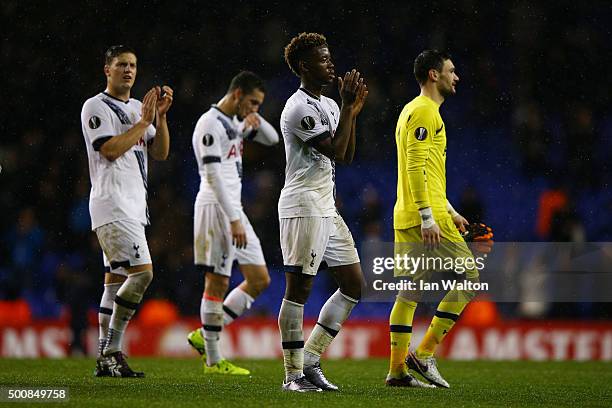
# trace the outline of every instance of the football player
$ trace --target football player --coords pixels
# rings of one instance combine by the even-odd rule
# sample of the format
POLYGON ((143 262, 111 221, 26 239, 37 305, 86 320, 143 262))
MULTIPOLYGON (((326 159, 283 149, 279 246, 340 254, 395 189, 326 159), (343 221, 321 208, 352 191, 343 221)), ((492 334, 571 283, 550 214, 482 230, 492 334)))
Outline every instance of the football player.
POLYGON ((279 136, 275 129, 258 112, 265 95, 264 83, 256 74, 244 70, 234 77, 225 96, 199 118, 193 134, 192 143, 201 179, 200 188, 195 201, 194 212, 194 259, 204 274, 205 284, 200 311, 202 327, 189 333, 188 342, 202 355, 204 374, 249 375, 249 370, 237 366, 222 357, 219 346, 220 334, 223 328, 250 308, 255 299, 271 283, 259 240, 243 210, 241 201, 242 179, 242 156, 244 140, 251 140, 267 145, 278 144, 279 136), (234 260, 238 262, 244 281, 230 292, 225 299, 234 260))
POLYGON ((92 225, 102 249, 105 268, 104 290, 99 308, 99 350, 95 376, 134 377, 143 377, 144 373, 133 371, 128 365, 122 352, 122 341, 125 330, 153 277, 153 268, 145 233, 145 226, 149 224, 147 168, 149 154, 156 160, 166 160, 169 152, 169 133, 166 116, 173 99, 173 90, 167 86, 151 88, 141 101, 130 97, 137 72, 137 58, 134 50, 124 45, 111 46, 106 52, 104 68, 107 85, 105 90, 84 102, 81 114, 82 129, 88 154, 91 189, 89 205, 92 225))
POLYGON ((279 326, 282 342, 285 372, 284 390, 300 392, 315 391, 335 391, 339 388, 324 376, 320 363, 320 357, 330 344, 360 298, 363 281, 359 258, 351 233, 335 206, 335 162, 349 164, 353 159, 356 141, 356 119, 362 109, 368 93, 363 77, 355 69, 337 78, 326 38, 318 33, 302 33, 292 39, 285 49, 285 60, 294 74, 300 78, 300 87, 287 101, 281 116, 281 129, 285 145, 286 160, 285 183, 279 199, 280 237, 286 277, 286 290, 279 314, 279 326), (339 288, 322 307, 317 323, 305 344, 303 334, 303 311, 315 277, 322 262, 327 264, 339 288), (323 89, 337 81, 342 103, 340 109, 334 100, 321 94, 323 89))

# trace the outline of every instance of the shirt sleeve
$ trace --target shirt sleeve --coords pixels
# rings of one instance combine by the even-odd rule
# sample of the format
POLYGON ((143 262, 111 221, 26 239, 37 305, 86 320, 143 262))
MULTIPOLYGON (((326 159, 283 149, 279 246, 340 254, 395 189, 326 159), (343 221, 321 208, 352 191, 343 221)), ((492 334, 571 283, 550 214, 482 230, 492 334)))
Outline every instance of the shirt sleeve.
POLYGON ((220 131, 218 125, 205 122, 202 127, 196 127, 195 136, 196 142, 194 147, 198 158, 205 165, 206 173, 206 178, 212 189, 222 209, 228 217, 231 222, 240 219, 239 213, 232 205, 223 179, 221 173, 221 143, 222 137, 227 137, 224 130, 220 131))
POLYGON ((85 102, 81 114, 81 119, 83 131, 88 141, 94 146, 94 150, 99 150, 100 142, 107 140, 116 135, 113 125, 110 110, 99 100, 94 98, 85 102))
POLYGON ((313 105, 306 103, 298 104, 289 112, 288 119, 288 125, 295 135, 303 141, 310 144, 314 143, 318 140, 321 140, 331 136, 328 126, 322 124, 320 114, 317 109, 313 105))
POLYGON ((264 145, 270 146, 278 143, 279 139, 279 136, 275 128, 260 115, 258 113, 257 115, 260 121, 260 126, 258 129, 254 129, 245 127, 242 132, 242 137, 247 140, 251 140, 255 141, 264 145))
POLYGON ((410 116, 406 125, 406 143, 407 165, 408 180, 413 200, 419 210, 431 206, 428 194, 426 164, 432 144, 432 139, 435 133, 435 118, 432 109, 425 107, 418 107, 410 116))
POLYGON ((145 134, 146 141, 149 142, 156 136, 156 127, 152 124, 148 126, 148 127, 145 134))
POLYGON ((195 134, 196 141, 195 148, 197 156, 203 164, 214 163, 221 163, 221 139, 224 135, 224 133, 220 132, 217 126, 207 121, 200 127, 196 127, 195 134))

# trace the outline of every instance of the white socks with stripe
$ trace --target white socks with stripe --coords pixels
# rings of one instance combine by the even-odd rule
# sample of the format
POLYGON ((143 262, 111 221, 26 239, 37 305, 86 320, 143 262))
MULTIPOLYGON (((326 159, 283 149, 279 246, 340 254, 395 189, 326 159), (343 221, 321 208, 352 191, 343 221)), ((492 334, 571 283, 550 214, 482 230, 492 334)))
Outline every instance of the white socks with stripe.
POLYGON ((287 383, 303 376, 304 355, 303 319, 304 305, 284 299, 283 298, 280 310, 278 321, 281 337, 284 359, 285 377, 287 383))
POLYGON ((220 334, 223 327, 223 302, 219 299, 205 296, 202 303, 201 310, 202 323, 205 345, 207 365, 211 366, 219 362, 222 358, 219 346, 220 334))
POLYGON ((99 331, 98 356, 101 356, 104 348, 106 344, 108 331, 111 318, 113 311, 113 306, 115 297, 122 283, 111 283, 109 284, 104 284, 104 291, 101 298, 99 311, 98 315, 99 331))
MULTIPOLYGON (((254 300, 250 295, 238 287, 237 287, 231 291, 223 302, 223 324, 224 326, 228 325, 243 314, 246 310, 250 309, 251 305, 253 304, 254 300)), ((205 298, 203 297, 201 301, 200 310, 201 323, 204 324, 205 306, 205 298)))
POLYGON ((235 288, 228 294, 223 303, 224 319, 224 325, 228 325, 250 308, 254 300, 249 294, 243 291, 239 286, 235 288))
POLYGON ((223 302, 217 299, 213 299, 203 296, 200 307, 200 315, 202 326, 202 334, 205 340, 205 346, 208 365, 213 365, 222 359, 219 346, 220 333, 224 325, 228 325, 250 308, 254 300, 251 296, 238 287, 231 291, 223 302))
POLYGON ((304 358, 304 366, 310 366, 319 362, 321 356, 341 329, 342 325, 348 318, 352 310, 359 301, 342 294, 339 289, 327 300, 322 308, 317 322, 305 345, 304 358))
POLYGON ((113 312, 110 321, 110 326, 103 354, 108 355, 114 352, 122 350, 122 345, 123 335, 128 324, 135 312, 142 299, 145 292, 153 278, 153 271, 143 271, 130 274, 126 280, 117 291, 114 301, 113 312))

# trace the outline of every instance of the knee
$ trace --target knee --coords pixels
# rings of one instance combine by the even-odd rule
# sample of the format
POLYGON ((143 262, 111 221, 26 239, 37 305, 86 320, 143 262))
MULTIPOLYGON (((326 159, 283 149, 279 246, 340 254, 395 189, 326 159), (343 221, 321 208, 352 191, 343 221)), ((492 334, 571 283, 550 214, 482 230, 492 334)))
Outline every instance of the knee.
POLYGON ((211 276, 207 274, 204 291, 205 295, 213 296, 219 298, 223 298, 228 289, 229 285, 229 278, 221 276, 211 276))
POLYGON ((145 271, 134 272, 129 275, 127 279, 134 283, 133 284, 139 287, 144 294, 145 289, 146 290, 153 279, 153 272, 149 270, 143 270, 145 271))
POLYGON ((398 301, 409 302, 419 302, 421 298, 423 292, 415 290, 414 291, 410 290, 400 290, 397 295, 397 299, 398 301))
POLYGON ((290 301, 301 304, 305 304, 307 300, 311 290, 312 285, 310 284, 302 287, 287 287, 284 298, 290 301))
POLYGON ((284 298, 287 300, 304 305, 306 302, 308 298, 309 294, 310 291, 306 290, 290 290, 292 291, 286 290, 284 298))
POLYGON ((361 286, 359 285, 352 285, 344 288, 340 288, 342 294, 351 298, 357 301, 361 300, 361 286))
POLYGON ((469 302, 476 296, 476 292, 473 290, 465 290, 463 294, 464 296, 465 302, 469 302))
POLYGON ((142 273, 143 279, 147 282, 147 286, 152 282, 153 278, 153 272, 152 270, 148 270, 143 272, 142 273))
POLYGON ((271 278, 266 270, 266 273, 262 274, 255 279, 253 279, 249 281, 247 281, 247 283, 257 295, 261 294, 266 288, 268 288, 271 282, 271 278))
POLYGON ((340 282, 339 287, 340 292, 345 295, 355 300, 360 300, 362 291, 362 279, 350 279, 352 280, 347 280, 340 282))

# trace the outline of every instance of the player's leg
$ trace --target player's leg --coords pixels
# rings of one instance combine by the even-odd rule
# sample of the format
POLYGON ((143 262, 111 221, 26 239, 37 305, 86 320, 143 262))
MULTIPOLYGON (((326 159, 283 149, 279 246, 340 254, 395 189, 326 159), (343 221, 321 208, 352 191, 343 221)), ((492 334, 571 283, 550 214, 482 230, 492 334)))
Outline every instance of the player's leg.
POLYGON ((202 327, 188 334, 188 341, 202 356, 204 374, 221 374, 248 375, 250 371, 236 366, 223 358, 220 349, 220 340, 224 322, 223 299, 228 289, 230 276, 235 255, 235 250, 231 242, 231 233, 228 219, 217 204, 212 204, 195 208, 194 229, 194 256, 196 265, 199 265, 205 274, 205 287, 201 302, 200 312, 202 327))
POLYGON ((405 291, 400 291, 397 296, 391 311, 389 318, 390 344, 390 352, 389 371, 387 377, 387 384, 391 386, 389 379, 400 379, 405 377, 408 373, 408 368, 405 363, 405 359, 408 354, 412 331, 412 323, 417 305, 416 301, 409 300, 405 295, 405 291))
POLYGON ((229 324, 249 309, 254 301, 270 284, 270 278, 259 240, 252 227, 246 215, 242 212, 242 220, 246 231, 248 246, 244 248, 236 250, 236 258, 239 264, 241 272, 245 280, 230 292, 225 299, 223 307, 224 311, 224 325, 229 324))
MULTIPOLYGON (((413 320, 417 304, 420 298, 420 292, 404 291, 400 291, 397 296, 390 314, 389 320, 390 340, 390 353, 389 370, 385 382, 387 386, 412 387, 430 387, 429 385, 421 382, 414 378, 409 372, 406 363, 406 358, 408 354, 412 331, 413 320)), ((420 227, 416 227, 404 230, 395 230, 395 253, 401 257, 405 255, 410 256, 416 247, 415 243, 421 242, 420 227)), ((393 272, 395 276, 402 276, 410 271, 399 268, 393 272)))
POLYGON ((115 273, 111 273, 109 267, 109 272, 105 272, 104 283, 104 290, 101 298, 98 316, 99 330, 98 356, 101 356, 104 348, 106 344, 110 322, 113 310, 114 301, 118 290, 126 279, 127 271, 124 270, 122 274, 115 273))
POLYGON ((109 328, 107 341, 103 353, 105 357, 110 357, 110 368, 113 372, 113 376, 124 377, 143 377, 144 373, 131 370, 124 358, 123 351, 123 337, 129 323, 141 302, 145 292, 153 278, 153 265, 150 263, 127 268, 127 278, 119 288, 115 297, 109 328))
POLYGON ((114 299, 119 288, 126 278, 126 272, 123 268, 119 268, 115 273, 111 273, 110 265, 104 255, 104 264, 110 266, 105 266, 104 286, 103 293, 101 298, 98 316, 99 330, 98 349, 96 367, 94 371, 94 376, 101 377, 111 375, 106 364, 102 354, 107 341, 108 331, 113 309, 114 299))
POLYGON ((207 366, 213 366, 222 360, 219 345, 220 336, 223 326, 223 299, 229 286, 229 277, 209 271, 205 276, 205 288, 202 299, 201 308, 201 318, 206 352, 205 355, 207 366))
POLYGON ((435 386, 420 381, 410 374, 406 360, 409 353, 409 348, 412 331, 412 324, 419 296, 413 292, 405 291, 400 291, 397 296, 389 318, 390 328, 390 360, 389 371, 385 380, 386 386, 405 387, 430 388, 435 386))
POLYGON ((123 336, 128 325, 143 297, 145 292, 153 278, 153 268, 143 226, 140 222, 131 220, 123 220, 105 225, 96 229, 100 244, 110 264, 111 272, 115 273, 121 268, 125 269, 127 277, 118 289, 113 302, 113 310, 110 320, 106 344, 103 351, 103 355, 108 358, 108 364, 113 376, 124 377, 141 377, 145 374, 132 371, 126 363, 122 352, 123 346, 123 336))
MULTIPOLYGON (((409 366, 419 372, 433 384, 443 387, 449 387, 448 383, 439 373, 434 355, 436 349, 453 327, 465 307, 475 295, 475 292, 468 290, 453 290, 448 292, 439 304, 432 320, 421 342, 414 353, 410 353, 407 360, 409 366)), ((449 220, 440 224, 442 239, 440 249, 440 256, 444 258, 464 259, 473 258, 473 255, 457 231, 453 223, 449 220)), ((478 283, 478 270, 474 268, 466 271, 466 279, 478 283)))
POLYGON ((304 305, 310 293, 329 235, 329 223, 324 218, 316 217, 280 219, 280 234, 281 246, 286 273, 286 291, 281 305, 278 321, 283 351, 285 374, 283 390, 301 392, 322 390, 307 380, 304 375, 304 348, 303 319, 304 305))
MULTIPOLYGON (((203 369, 204 374, 250 375, 249 370, 237 366, 223 358, 220 348, 220 339, 224 324, 223 298, 229 286, 229 272, 231 272, 231 265, 227 274, 222 274, 210 271, 205 276, 205 287, 200 310, 202 329, 196 332, 201 333, 204 352, 202 353, 203 369)), ((217 269, 221 273, 224 269, 217 269)))
POLYGON ((245 279, 242 283, 233 289, 226 297, 223 305, 224 315, 224 324, 227 325, 231 323, 249 309, 255 300, 270 284, 270 277, 266 265, 248 264, 239 264, 240 270, 245 279))
POLYGON ((361 297, 361 289, 364 284, 363 277, 358 255, 350 231, 340 216, 331 219, 331 231, 329 241, 324 253, 323 258, 327 263, 339 289, 331 295, 322 308, 316 324, 305 345, 304 362, 304 373, 309 381, 326 391, 335 391, 339 388, 329 381, 323 374, 320 363, 320 358, 336 336, 353 309, 361 297))
POLYGON ((305 392, 312 391, 322 391, 319 387, 315 386, 304 377, 304 345, 303 322, 304 305, 310 293, 314 279, 313 275, 307 275, 298 270, 290 268, 285 274, 286 282, 286 289, 279 313, 278 321, 281 338, 285 376, 285 380, 283 384, 283 389, 289 391, 305 392))

